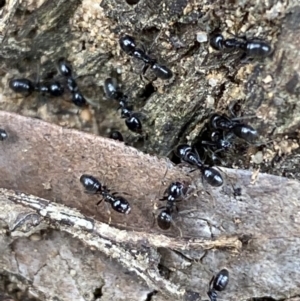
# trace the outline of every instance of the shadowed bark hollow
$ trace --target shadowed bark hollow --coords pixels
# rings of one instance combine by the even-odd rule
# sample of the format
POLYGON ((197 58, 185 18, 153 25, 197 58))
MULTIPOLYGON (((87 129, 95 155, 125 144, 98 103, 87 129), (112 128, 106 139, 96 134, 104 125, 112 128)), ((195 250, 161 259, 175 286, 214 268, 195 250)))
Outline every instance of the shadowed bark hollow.
POLYGON ((228 106, 237 103, 236 114, 243 116, 256 115, 248 121, 260 134, 259 143, 242 152, 242 147, 228 157, 228 167, 249 168, 300 179, 298 167, 299 107, 299 23, 300 7, 298 1, 211 1, 205 2, 182 0, 158 1, 142 0, 131 6, 124 0, 65 0, 25 1, 9 0, 0 11, 1 110, 20 114, 0 112, 0 127, 8 131, 8 139, 0 143, 0 207, 0 290, 5 298, 48 300, 176 300, 205 300, 210 278, 224 266, 230 270, 230 284, 220 297, 225 300, 241 300, 264 297, 295 300, 300 295, 299 226, 299 181, 259 173, 257 180, 252 178, 251 171, 225 170, 223 187, 215 190, 203 184, 199 172, 187 173, 187 169, 175 167, 167 158, 179 142, 196 143, 207 117, 215 111, 228 113, 228 106), (9 90, 7 81, 12 78, 22 77, 43 81, 58 78, 55 63, 61 57, 66 57, 72 64, 80 90, 88 98, 89 108, 75 109, 67 93, 62 99, 48 99, 36 92, 27 97, 17 96, 9 90), (270 57, 262 61, 240 62, 241 53, 223 53, 212 50, 205 39, 218 30, 228 37, 232 34, 266 39, 275 50, 270 57), (161 63, 173 69, 174 76, 170 81, 155 80, 147 86, 153 75, 149 69, 141 81, 139 75, 143 66, 120 50, 117 39, 125 33, 130 34, 161 63), (102 88, 104 79, 115 76, 137 112, 141 111, 146 140, 129 132, 116 110, 117 104, 106 99, 102 88), (115 212, 106 204, 95 205, 100 197, 85 194, 79 180, 81 173, 91 173, 115 192, 125 193, 132 207, 130 215, 124 216, 115 212), (162 231, 156 224, 157 208, 165 203, 158 201, 166 187, 175 179, 190 186, 187 198, 178 204, 179 213, 174 215, 174 223, 169 231, 162 231), (162 157, 146 155, 121 143, 100 137, 109 135, 111 129, 121 130, 127 142, 144 152, 162 157), (234 196, 235 188, 241 188, 242 196, 234 196), (66 128, 78 129, 95 135, 86 134, 66 128), (203 42, 197 42, 197 36, 205 37, 203 42), (48 123, 19 115, 42 119, 48 123))

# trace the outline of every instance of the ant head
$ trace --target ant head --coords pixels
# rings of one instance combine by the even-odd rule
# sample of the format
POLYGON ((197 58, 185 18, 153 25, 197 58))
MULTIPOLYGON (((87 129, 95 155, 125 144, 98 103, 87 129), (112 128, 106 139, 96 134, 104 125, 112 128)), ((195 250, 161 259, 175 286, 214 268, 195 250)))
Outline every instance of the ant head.
POLYGON ((190 145, 186 144, 180 144, 182 145, 178 145, 174 151, 175 155, 180 158, 181 158, 181 159, 185 157, 189 151, 192 151, 192 147, 190 145))
POLYGON ((72 77, 72 68, 69 62, 64 58, 60 58, 58 61, 57 65, 58 71, 62 76, 67 77, 72 77))
POLYGON ((119 43, 122 50, 129 55, 132 55, 134 51, 136 48, 136 44, 134 38, 128 35, 125 35, 119 39, 119 43))
POLYGON ((218 50, 222 50, 223 48, 224 38, 222 34, 219 33, 214 35, 210 38, 210 45, 213 49, 218 50))
POLYGON ((211 116, 209 120, 209 126, 211 130, 226 130, 230 129, 232 125, 232 121, 225 115, 221 115, 216 113, 212 115, 211 116))
POLYGON ((124 141, 124 139, 122 135, 119 131, 115 130, 113 131, 112 131, 109 137, 109 138, 122 142, 124 141))
POLYGON ((168 195, 175 199, 179 197, 183 194, 184 185, 182 183, 178 182, 174 182, 168 187, 167 191, 168 195))

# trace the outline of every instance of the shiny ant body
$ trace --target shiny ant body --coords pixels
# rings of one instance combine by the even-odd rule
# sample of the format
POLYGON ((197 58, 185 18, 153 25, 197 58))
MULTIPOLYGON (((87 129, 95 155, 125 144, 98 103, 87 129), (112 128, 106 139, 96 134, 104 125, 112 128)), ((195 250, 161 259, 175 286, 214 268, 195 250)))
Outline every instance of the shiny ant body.
POLYGON ((122 142, 124 141, 124 139, 121 133, 120 132, 115 130, 116 131, 112 131, 109 137, 110 138, 114 140, 116 140, 122 142))
POLYGON ((124 107, 121 111, 121 118, 123 118, 125 119, 125 123, 128 129, 132 131, 133 132, 142 134, 142 124, 140 120, 137 116, 136 113, 124 107))
POLYGON ((219 271, 217 275, 211 279, 209 286, 209 290, 207 293, 210 299, 210 301, 217 301, 217 292, 220 292, 225 290, 227 285, 229 281, 229 273, 227 269, 221 269, 223 270, 219 271))
POLYGON ((1 0, 0 3, 0 8, 3 8, 5 6, 6 2, 5 0, 1 0))
POLYGON ((117 193, 113 193, 111 194, 109 189, 105 186, 100 183, 96 178, 90 175, 84 174, 80 177, 80 181, 83 186, 84 186, 85 190, 86 193, 93 194, 99 194, 103 197, 102 198, 96 205, 98 206, 103 200, 111 205, 112 209, 118 212, 123 214, 127 214, 130 213, 131 209, 130 205, 126 199, 124 197, 120 196, 116 196, 117 193))
POLYGON ((239 138, 244 140, 247 142, 252 143, 257 137, 257 131, 250 126, 242 123, 236 119, 233 118, 231 119, 227 116, 225 114, 221 115, 216 113, 211 116, 209 121, 209 125, 210 129, 215 130, 229 131, 239 138))
POLYGON ((203 177, 209 185, 213 186, 214 187, 219 187, 223 185, 223 179, 220 173, 216 170, 204 164, 200 158, 198 153, 197 153, 196 149, 194 149, 190 146, 186 144, 181 144, 183 145, 180 145, 176 148, 175 153, 181 160, 193 166, 196 166, 201 172, 203 177))
POLYGON ((74 77, 73 76, 73 71, 71 65, 63 58, 59 58, 57 66, 59 74, 67 79, 67 86, 72 96, 72 101, 76 106, 81 107, 86 106, 87 102, 85 98, 80 91, 74 77))
POLYGON ((203 147, 209 147, 214 153, 222 151, 229 151, 232 147, 233 149, 233 142, 234 134, 230 132, 225 134, 222 130, 216 130, 210 131, 209 129, 205 128, 201 135, 202 137, 201 142, 200 142, 203 147))
POLYGON ((7 133, 4 129, 0 129, 0 141, 3 141, 7 139, 8 138, 8 134, 7 133))
POLYGON ((157 218, 157 222, 159 227, 164 230, 168 230, 170 228, 172 219, 172 215, 174 211, 175 207, 178 211, 176 204, 176 202, 182 201, 178 199, 184 194, 184 185, 179 182, 175 182, 170 184, 166 191, 167 196, 166 194, 162 199, 158 199, 161 201, 167 201, 166 206, 161 207, 158 209, 164 209, 159 214, 157 218))
POLYGON ((104 83, 104 90, 107 97, 114 100, 118 101, 119 105, 118 109, 121 109, 121 118, 125 119, 125 123, 128 129, 134 132, 138 133, 142 133, 142 124, 140 120, 137 115, 139 115, 135 112, 132 112, 132 110, 128 108, 128 97, 121 91, 118 88, 116 79, 112 78, 107 78, 104 83))
POLYGON ((202 130, 197 141, 193 147, 197 149, 202 154, 209 154, 209 159, 211 159, 213 164, 219 164, 226 165, 222 159, 222 152, 228 152, 235 149, 236 142, 236 138, 242 139, 248 143, 253 143, 257 136, 257 131, 250 126, 243 123, 237 118, 230 118, 224 114, 222 115, 216 113, 211 116, 206 124, 202 130), (216 154, 220 152, 220 156, 216 154))
POLYGON ((215 34, 210 40, 210 46, 216 50, 223 51, 228 51, 239 50, 243 51, 244 55, 248 57, 252 57, 263 58, 269 55, 272 51, 271 46, 267 43, 263 41, 256 39, 248 39, 244 38, 240 39, 233 38, 229 39, 225 39, 222 34, 215 34))
POLYGON ((156 60, 148 56, 142 49, 138 48, 137 49, 136 43, 134 38, 128 35, 125 35, 119 39, 119 43, 121 48, 126 54, 135 58, 142 61, 145 65, 143 69, 143 74, 146 74, 145 73, 149 67, 151 68, 153 72, 157 77, 162 79, 165 80, 172 78, 173 74, 173 73, 168 67, 158 64, 156 60))
POLYGON ((31 95, 35 90, 43 95, 47 95, 53 97, 58 97, 62 96, 64 92, 64 88, 59 82, 55 81, 47 83, 34 83, 30 80, 25 78, 22 78, 18 79, 12 79, 9 81, 9 85, 10 89, 17 93, 27 96, 31 95))
POLYGON ((128 97, 128 96, 123 93, 123 92, 119 90, 116 79, 112 78, 107 78, 104 82, 104 89, 106 96, 110 99, 111 99, 115 100, 119 102, 119 107, 118 109, 125 107, 127 107, 128 97))

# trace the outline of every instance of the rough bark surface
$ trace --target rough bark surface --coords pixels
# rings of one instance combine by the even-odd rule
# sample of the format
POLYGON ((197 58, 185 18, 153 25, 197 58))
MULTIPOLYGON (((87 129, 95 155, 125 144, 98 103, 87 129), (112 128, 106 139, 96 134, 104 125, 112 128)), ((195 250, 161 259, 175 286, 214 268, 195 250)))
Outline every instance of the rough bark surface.
MULTIPOLYGON (((205 300, 210 277, 225 266, 230 272, 230 285, 219 297, 225 300, 241 300, 266 297, 296 301, 300 294, 299 217, 299 181, 259 173, 256 179, 251 172, 239 170, 225 170, 226 184, 219 190, 202 185, 198 172, 188 174, 184 168, 177 168, 167 159, 146 155, 121 143, 68 129, 73 128, 106 137, 113 127, 126 132, 126 141, 149 154, 167 156, 180 141, 195 143, 207 116, 215 111, 228 113, 228 105, 238 102, 240 108, 237 113, 245 116, 255 114, 257 118, 249 121, 260 132, 260 142, 273 141, 269 144, 251 147, 247 153, 239 151, 230 157, 228 165, 265 171, 300 179, 299 162, 299 135, 300 7, 298 1, 235 1, 141 0, 135 5, 128 5, 125 0, 25 0, 8 0, 0 13, 0 90, 0 109, 48 121, 59 126, 9 113, 0 112, 0 126, 9 133, 8 139, 0 143, 0 241, 0 300, 70 300, 205 300), (36 94, 21 98, 9 90, 7 80, 17 77, 46 80, 56 76, 55 62, 62 56, 72 61, 80 89, 89 100, 90 107, 78 111, 69 100, 70 94, 61 99, 48 99, 36 94), (207 36, 216 31, 265 39, 274 47, 274 54, 265 60, 242 64, 239 53, 222 53, 211 50, 207 42, 197 43, 197 35, 207 36), (169 81, 156 80, 152 83, 156 90, 149 98, 143 97, 145 83, 138 78, 142 65, 119 51, 118 37, 128 32, 157 59, 171 68, 176 76, 169 81), (136 109, 144 114, 143 125, 149 140, 144 140, 128 132, 116 109, 118 105, 105 99, 102 82, 109 76, 116 76, 136 109), (133 211, 127 217, 116 213, 104 204, 95 205, 100 198, 85 194, 79 182, 81 173, 91 173, 115 191, 127 194, 133 211), (165 232, 156 227, 155 218, 162 203, 158 201, 168 184, 177 179, 190 186, 187 198, 178 204, 179 211, 170 230, 165 232), (233 188, 241 188, 243 196, 234 196, 233 188)), ((151 79, 151 71, 145 76, 151 79)))
POLYGON ((186 175, 184 168, 176 168, 167 160, 146 155, 121 143, 49 124, 38 120, 7 113, 0 113, 0 123, 4 124, 9 137, 1 143, 1 177, 0 186, 14 190, 1 189, 1 226, 2 254, 1 269, 4 279, 30 286, 29 293, 43 300, 48 300, 56 296, 63 301, 71 297, 93 301, 98 292, 104 300, 146 300, 154 291, 156 300, 171 298, 178 300, 205 300, 208 283, 213 273, 225 266, 230 270, 230 285, 221 298, 236 300, 267 296, 278 299, 299 295, 300 280, 299 269, 299 182, 265 174, 253 175, 249 172, 236 170, 226 170, 224 187, 217 189, 211 189, 202 185, 198 172, 186 175), (78 179, 85 170, 101 179, 105 176, 108 187, 115 183, 119 191, 126 190, 130 195, 128 199, 133 209, 126 217, 114 212, 108 213, 102 204, 97 208, 91 200, 96 197, 85 194, 78 179), (159 191, 163 191, 162 178, 165 185, 175 179, 182 180, 190 187, 187 197, 178 205, 179 212, 170 231, 164 232, 155 225, 153 214, 157 214, 159 191), (120 264, 134 274, 121 274, 117 279, 115 274, 120 264), (234 196, 233 188, 242 188, 242 194, 238 197, 234 196), (88 268, 93 263, 93 269, 88 268))

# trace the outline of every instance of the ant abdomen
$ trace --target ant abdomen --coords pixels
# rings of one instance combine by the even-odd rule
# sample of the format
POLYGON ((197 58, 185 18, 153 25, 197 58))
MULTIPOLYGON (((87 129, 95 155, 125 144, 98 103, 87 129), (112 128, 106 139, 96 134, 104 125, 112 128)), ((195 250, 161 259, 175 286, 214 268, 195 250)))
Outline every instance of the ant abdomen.
POLYGON ((87 193, 90 193, 95 194, 100 192, 102 187, 100 182, 94 177, 90 175, 84 174, 80 177, 80 181, 84 187, 87 193))
POLYGON ((216 170, 210 167, 203 167, 202 170, 202 174, 204 179, 205 179, 208 184, 214 187, 219 187, 223 185, 223 179, 220 173, 216 170))
POLYGON ((254 41, 248 41, 246 44, 245 51, 247 56, 252 57, 265 57, 271 54, 272 50, 271 46, 267 43, 263 41, 259 41, 252 40, 254 41))
POLYGON ((24 78, 19 78, 21 79, 12 79, 9 81, 9 85, 10 89, 17 93, 30 95, 35 89, 36 88, 33 82, 28 79, 24 78))
POLYGON ((230 130, 234 133, 233 134, 242 139, 250 143, 254 142, 255 139, 257 139, 258 135, 257 131, 250 126, 248 125, 241 124, 237 124, 230 130))
POLYGON ((159 227, 163 230, 167 230, 169 229, 171 225, 172 217, 171 212, 167 209, 165 209, 160 212, 157 218, 157 223, 159 227))
POLYGON ((116 211, 123 214, 129 214, 131 210, 130 204, 128 202, 125 198, 121 196, 114 197, 114 200, 111 202, 110 203, 112 208, 116 211))
POLYGON ((173 77, 173 73, 168 67, 160 65, 158 63, 154 63, 156 64, 153 64, 152 69, 154 73, 157 77, 165 80, 170 79, 173 77))

